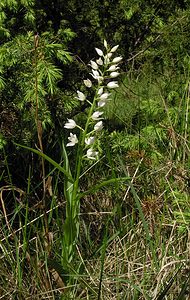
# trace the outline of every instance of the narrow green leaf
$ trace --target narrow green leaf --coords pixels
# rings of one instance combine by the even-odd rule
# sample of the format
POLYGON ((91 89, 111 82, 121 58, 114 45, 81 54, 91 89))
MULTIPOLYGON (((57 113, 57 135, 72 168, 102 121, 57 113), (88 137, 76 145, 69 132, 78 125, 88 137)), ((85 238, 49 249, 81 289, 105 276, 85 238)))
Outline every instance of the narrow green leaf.
POLYGON ((84 192, 79 194, 78 197, 80 198, 87 195, 92 194, 93 194, 100 189, 110 184, 112 184, 123 181, 130 181, 130 177, 123 177, 119 178, 116 178, 110 179, 94 186, 90 189, 84 192))
POLYGON ((46 160, 61 172, 73 183, 74 182, 72 176, 71 178, 71 174, 68 173, 64 168, 60 166, 60 164, 55 161, 45 154, 38 150, 22 145, 16 143, 14 144, 20 147, 24 148, 32 152, 33 152, 42 157, 46 160))

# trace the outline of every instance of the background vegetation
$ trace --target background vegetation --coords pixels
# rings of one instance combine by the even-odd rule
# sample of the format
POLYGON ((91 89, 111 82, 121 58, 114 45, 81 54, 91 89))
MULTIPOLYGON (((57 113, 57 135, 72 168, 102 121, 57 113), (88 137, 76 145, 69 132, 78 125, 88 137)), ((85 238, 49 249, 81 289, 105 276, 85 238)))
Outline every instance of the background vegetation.
MULTIPOLYGON (((24 0, 1 0, 0 7, 0 220, 0 299, 7 299, 152 299, 189 299, 190 217, 190 192, 189 89, 190 53, 189 47, 190 29, 190 1, 144 1, 129 0, 79 1, 53 0, 46 1, 24 0), (89 71, 89 61, 96 56, 94 47, 102 48, 103 38, 113 45, 119 44, 119 55, 124 56, 121 68, 120 87, 113 93, 112 98, 105 110, 106 119, 99 146, 103 157, 95 164, 86 163, 87 173, 81 177, 81 192, 92 188, 90 193, 81 199, 80 214, 80 234, 74 258, 69 265, 63 260, 64 242, 65 199, 63 174, 53 165, 17 144, 39 149, 61 165, 64 157, 62 145, 66 142, 68 133, 63 126, 68 117, 83 121, 84 105, 77 102, 75 97, 89 71), (130 180, 114 183, 95 191, 94 186, 106 180, 129 176, 130 180)), ((75 149, 69 149, 68 156, 72 167, 75 162, 75 149)))

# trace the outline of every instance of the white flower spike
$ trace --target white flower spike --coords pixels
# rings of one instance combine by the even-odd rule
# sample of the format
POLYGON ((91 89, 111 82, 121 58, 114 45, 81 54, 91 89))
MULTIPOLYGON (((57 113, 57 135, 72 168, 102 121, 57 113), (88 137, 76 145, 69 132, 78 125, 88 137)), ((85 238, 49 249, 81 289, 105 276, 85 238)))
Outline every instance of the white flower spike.
POLYGON ((101 131, 103 127, 103 123, 104 122, 100 121, 99 122, 95 124, 94 129, 96 131, 101 131))
POLYGON ((66 147, 67 146, 74 146, 77 142, 78 144, 78 140, 76 134, 74 134, 70 133, 70 137, 68 137, 68 140, 71 142, 67 143, 66 147))
POLYGON ((98 154, 99 153, 95 151, 91 148, 87 150, 87 158, 94 160, 96 160, 98 154))
POLYGON ((65 123, 64 128, 71 129, 75 128, 77 126, 76 122, 72 119, 68 119, 68 121, 69 122, 65 123))
POLYGON ((116 81, 112 81, 108 83, 107 86, 108 88, 113 89, 119 87, 118 82, 116 81))
POLYGON ((75 98, 81 101, 84 101, 86 98, 86 96, 84 95, 85 94, 79 91, 77 91, 78 96, 76 97, 75 98))

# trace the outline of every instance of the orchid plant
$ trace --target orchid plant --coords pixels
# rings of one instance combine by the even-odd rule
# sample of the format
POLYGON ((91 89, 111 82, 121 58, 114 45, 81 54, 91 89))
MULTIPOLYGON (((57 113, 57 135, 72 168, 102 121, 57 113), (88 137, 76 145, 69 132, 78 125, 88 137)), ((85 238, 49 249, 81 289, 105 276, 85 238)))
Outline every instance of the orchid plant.
POLYGON ((71 262, 79 233, 79 224, 80 202, 81 195, 79 187, 79 182, 81 174, 82 163, 84 159, 95 161, 99 159, 99 154, 97 142, 100 134, 103 128, 103 122, 104 108, 110 99, 111 91, 119 86, 116 79, 119 75, 119 64, 122 60, 122 56, 116 56, 115 53, 119 46, 117 45, 111 48, 104 39, 104 51, 98 48, 95 48, 98 58, 90 61, 91 70, 89 74, 91 76, 83 81, 86 89, 86 93, 79 90, 78 89, 76 98, 79 102, 88 102, 88 109, 86 109, 87 115, 85 125, 83 129, 74 119, 68 119, 63 127, 71 131, 68 137, 68 142, 66 143, 66 147, 71 147, 78 146, 76 158, 76 164, 75 177, 73 178, 70 170, 67 152, 65 146, 63 151, 66 171, 73 180, 71 180, 66 176, 65 190, 66 206, 66 218, 64 226, 64 246, 66 257, 66 261, 71 262), (94 96, 92 100, 88 98, 87 90, 95 87, 94 96), (80 134, 78 137, 75 130, 79 129, 80 134))

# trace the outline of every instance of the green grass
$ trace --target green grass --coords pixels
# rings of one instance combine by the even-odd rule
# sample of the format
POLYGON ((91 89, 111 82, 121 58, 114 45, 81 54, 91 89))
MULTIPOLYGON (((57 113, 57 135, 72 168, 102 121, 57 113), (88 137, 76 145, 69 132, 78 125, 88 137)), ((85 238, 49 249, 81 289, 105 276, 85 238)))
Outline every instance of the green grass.
MULTIPOLYGON (((134 178, 131 172, 132 183, 120 182, 118 186, 116 181, 112 186, 101 186, 92 193, 84 194, 82 200, 80 218, 80 231, 76 254, 72 263, 66 269, 62 258, 63 244, 64 201, 56 198, 57 188, 54 182, 52 199, 51 206, 47 213, 49 222, 49 244, 44 234, 44 219, 42 210, 38 207, 27 207, 27 199, 32 189, 30 180, 27 193, 11 214, 1 212, 1 224, 0 291, 1 299, 116 299, 175 299, 184 293, 183 299, 188 299, 184 291, 188 292, 189 260, 189 224, 187 218, 184 223, 182 217, 179 222, 175 215, 176 207, 173 203, 179 198, 179 194, 172 194, 171 185, 166 181, 168 188, 162 196, 158 207, 151 206, 151 200, 139 198, 140 188, 138 183, 143 175, 139 167, 134 178), (122 213, 117 206, 119 202, 122 207, 122 213)), ((10 194, 5 197, 5 187, 1 189, 2 195, 1 199, 5 205, 6 212, 6 200, 18 192, 13 185, 10 190, 10 194)), ((129 175, 124 169, 124 163, 119 158, 117 169, 121 176, 124 171, 125 176, 129 175)), ((185 216, 187 209, 184 204, 188 205, 189 199, 186 195, 186 200, 180 195, 184 202, 180 209, 185 216)), ((91 185, 95 185, 96 179, 91 170, 91 185)), ((166 176, 169 169, 165 169, 166 176)), ((160 201, 155 197, 153 201, 160 201)), ((177 205, 182 205, 180 200, 177 205)), ((102 176, 107 175, 102 172, 102 176)))

